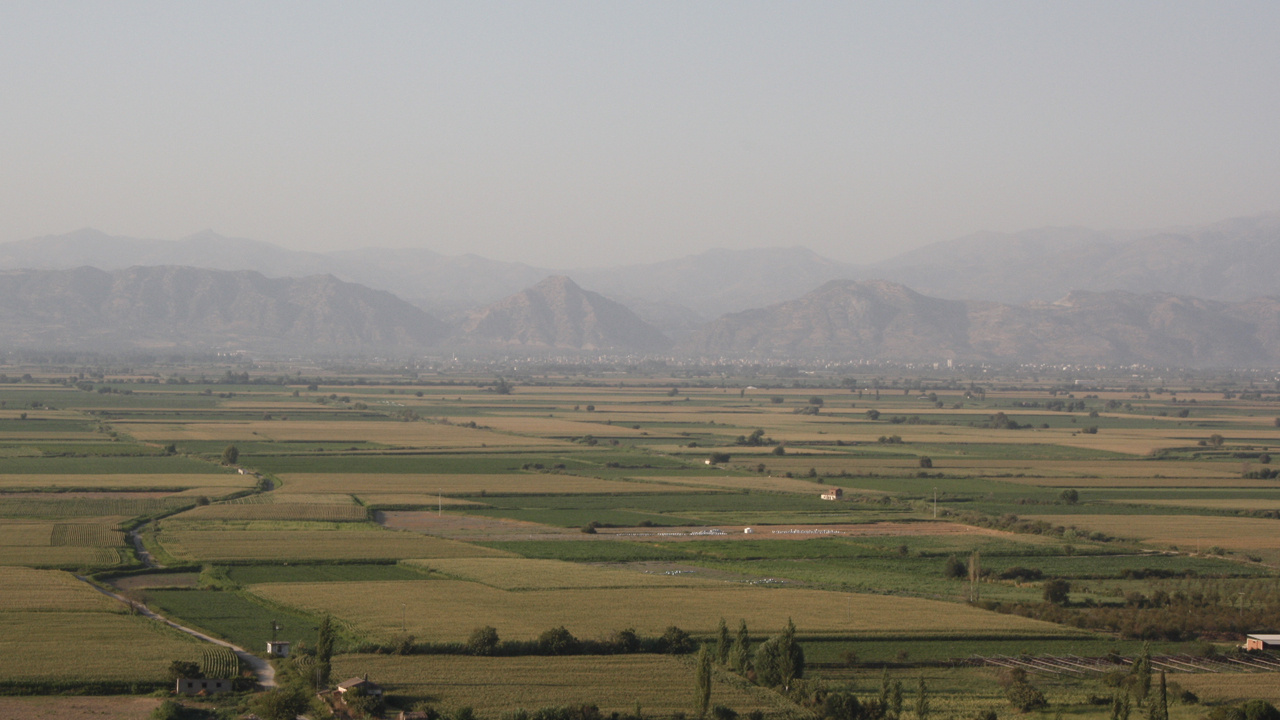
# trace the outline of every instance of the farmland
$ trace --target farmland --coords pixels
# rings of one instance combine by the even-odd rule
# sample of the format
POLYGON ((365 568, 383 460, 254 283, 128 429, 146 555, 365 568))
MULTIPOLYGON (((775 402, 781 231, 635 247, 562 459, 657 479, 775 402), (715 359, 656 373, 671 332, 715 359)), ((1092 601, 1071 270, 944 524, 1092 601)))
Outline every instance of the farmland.
POLYGON ((26 683, 53 688, 91 686, 98 683, 141 683, 152 687, 161 676, 164 668, 174 659, 199 660, 203 648, 194 640, 145 619, 124 613, 124 607, 64 572, 0 566, 0 688, 26 683), (74 671, 68 663, 67 652, 74 653, 74 671))
POLYGON ((409 634, 442 642, 462 642, 473 628, 490 625, 510 639, 531 640, 549 628, 564 626, 578 637, 599 638, 631 626, 640 634, 659 635, 672 624, 698 635, 710 636, 721 618, 745 619, 749 626, 768 632, 781 627, 789 616, 806 634, 866 637, 956 634, 987 636, 1014 635, 1070 636, 1079 632, 1017 617, 989 613, 962 606, 950 606, 924 599, 850 594, 796 588, 779 589, 721 583, 709 586, 615 588, 611 587, 508 591, 476 583, 443 579, 436 580, 367 584, 284 583, 252 586, 253 593, 274 603, 301 608, 314 614, 331 613, 372 638, 388 642, 406 621, 409 634))
MULTIPOLYGON (((1138 655, 1147 641, 1161 653, 1229 652, 1243 632, 1280 631, 1276 578, 1280 562, 1280 481, 1270 469, 1280 449, 1279 400, 1244 398, 1231 377, 1191 381, 1176 393, 1112 376, 1089 388, 1015 373, 1001 381, 909 376, 699 378, 620 371, 609 378, 552 372, 522 378, 509 395, 490 391, 493 375, 304 374, 297 368, 259 383, 138 383, 126 372, 105 385, 131 394, 87 392, 47 374, 0 388, 0 677, 54 688, 96 683, 156 683, 175 658, 233 673, 232 656, 136 615, 64 571, 80 572, 167 617, 260 654, 273 633, 293 642, 308 663, 322 617, 330 616, 338 634, 335 676, 369 675, 387 687, 395 708, 426 701, 444 708, 472 707, 485 720, 515 709, 594 702, 605 712, 690 713, 692 657, 656 649, 672 625, 699 641, 716 641, 720 622, 746 622, 755 645, 793 622, 817 682, 873 696, 883 664, 910 687, 926 673, 942 713, 964 718, 1005 703, 993 670, 954 666, 973 655, 1138 655), (541 635, 561 626, 584 644, 585 655, 537 655, 541 635), (493 658, 465 654, 473 630, 489 626, 504 644, 493 658), (72 662, 52 650, 78 631, 96 656, 72 662), (125 533, 137 527, 152 557, 138 557, 125 533), (613 646, 623 630, 635 631, 637 647, 613 646), (1066 599, 1045 600, 1053 582, 1066 583, 1066 599)), ((776 717, 804 715, 796 699, 718 667, 713 703, 776 717)), ((1188 675, 1182 684, 1212 702, 1276 696, 1272 680, 1188 675)), ((1105 717, 1087 697, 1111 692, 1098 681, 1038 680, 1074 717, 1105 717)))
MULTIPOLYGON (((416 658, 369 655, 345 655, 336 664, 336 671, 342 678, 366 674, 386 682, 390 690, 412 698, 435 699, 447 707, 473 707, 482 717, 496 717, 506 710, 519 707, 530 709, 570 705, 597 704, 603 712, 629 712, 639 707, 647 714, 666 715, 687 710, 692 689, 687 662, 667 656, 625 656, 594 658, 478 658, 444 656, 416 658)), ((731 685, 723 676, 713 691, 713 701, 745 712, 755 709, 776 713, 786 707, 774 696, 740 682, 731 685)))

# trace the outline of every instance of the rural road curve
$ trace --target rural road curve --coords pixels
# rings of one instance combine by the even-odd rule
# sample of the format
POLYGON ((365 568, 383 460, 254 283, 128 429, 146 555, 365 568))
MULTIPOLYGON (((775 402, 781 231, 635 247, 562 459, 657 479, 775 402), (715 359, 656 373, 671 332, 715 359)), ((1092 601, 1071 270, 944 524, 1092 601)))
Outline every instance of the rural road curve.
POLYGON ((197 630, 179 624, 154 612, 144 605, 138 604, 121 595, 109 591, 96 585, 83 576, 75 575, 77 579, 85 583, 102 594, 134 608, 144 616, 163 623, 175 629, 193 636, 200 640, 231 649, 247 667, 253 671, 259 685, 268 689, 276 687, 274 669, 269 662, 233 644, 207 635, 197 630))

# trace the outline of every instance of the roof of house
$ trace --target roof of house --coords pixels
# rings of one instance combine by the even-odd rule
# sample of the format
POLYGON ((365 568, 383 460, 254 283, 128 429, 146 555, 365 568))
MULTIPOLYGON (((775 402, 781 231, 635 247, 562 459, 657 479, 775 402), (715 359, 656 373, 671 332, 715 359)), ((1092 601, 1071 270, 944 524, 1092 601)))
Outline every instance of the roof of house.
POLYGON ((1265 643, 1273 643, 1280 644, 1280 634, 1249 634, 1246 638, 1256 639, 1265 643))
POLYGON ((364 676, 352 678, 342 682, 337 685, 339 690, 346 690, 358 687, 378 687, 377 684, 368 680, 367 675, 364 676))

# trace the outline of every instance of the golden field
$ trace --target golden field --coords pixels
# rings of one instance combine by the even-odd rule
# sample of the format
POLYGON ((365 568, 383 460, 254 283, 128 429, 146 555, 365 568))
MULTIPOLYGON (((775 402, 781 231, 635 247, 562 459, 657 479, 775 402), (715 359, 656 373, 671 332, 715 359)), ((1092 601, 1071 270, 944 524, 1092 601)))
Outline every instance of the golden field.
POLYGON ((951 635, 1070 635, 1076 631, 1047 623, 932 600, 790 588, 780 589, 726 583, 697 587, 506 591, 471 582, 452 580, 326 583, 284 583, 255 585, 250 590, 271 602, 301 608, 311 613, 331 613, 361 632, 386 641, 400 633, 403 612, 407 615, 408 631, 420 639, 436 642, 463 642, 473 628, 492 624, 504 639, 532 640, 545 630, 562 625, 581 638, 602 638, 629 626, 641 634, 659 635, 672 624, 694 634, 712 634, 723 617, 732 622, 744 617, 755 632, 773 632, 792 618, 801 634, 888 636, 951 635))

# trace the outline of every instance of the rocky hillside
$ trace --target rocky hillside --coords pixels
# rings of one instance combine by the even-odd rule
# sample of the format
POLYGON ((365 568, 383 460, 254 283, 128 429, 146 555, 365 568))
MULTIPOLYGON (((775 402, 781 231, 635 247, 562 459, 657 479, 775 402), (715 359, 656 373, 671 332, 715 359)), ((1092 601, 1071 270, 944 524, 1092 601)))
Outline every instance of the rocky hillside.
POLYGON ((459 339, 470 344, 633 352, 658 352, 670 347, 670 341, 624 306, 597 293, 582 289, 568 277, 552 276, 532 287, 473 313, 462 325, 459 339))
POLYGON ((927 297, 898 284, 882 281, 834 281, 796 300, 725 316, 703 327, 676 349, 686 354, 758 357, 827 357, 936 362, 949 359, 968 361, 1071 363, 1132 363, 1185 366, 1231 366, 1280 363, 1280 299, 1260 298, 1241 303, 1219 302, 1159 293, 1074 292, 1056 302, 1013 305, 980 301, 956 301, 927 297))
POLYGON ((31 270, 0 272, 0 331, 8 347, 69 348, 115 351, 136 349, 243 350, 350 354, 426 348, 444 339, 448 328, 435 318, 388 293, 336 280, 331 276, 273 279, 248 271, 233 272, 164 266, 131 268, 109 272, 90 268, 45 271, 31 270))

